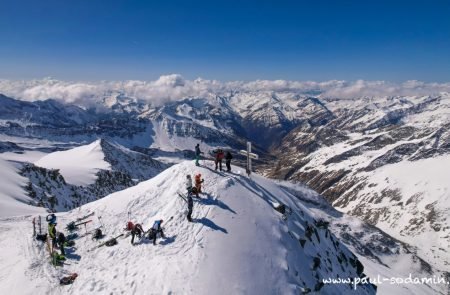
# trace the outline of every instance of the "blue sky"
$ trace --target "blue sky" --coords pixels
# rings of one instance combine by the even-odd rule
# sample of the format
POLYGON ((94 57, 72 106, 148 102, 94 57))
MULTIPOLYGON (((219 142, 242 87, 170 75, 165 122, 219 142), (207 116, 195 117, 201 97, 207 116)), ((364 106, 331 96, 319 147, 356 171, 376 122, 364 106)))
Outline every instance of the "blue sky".
POLYGON ((162 74, 178 73, 189 79, 199 77, 226 81, 266 79, 314 80, 322 81, 332 79, 351 80, 355 79, 401 81, 412 79, 441 82, 450 81, 450 1, 235 1, 129 1, 0 0, 0 79, 26 79, 48 77, 70 80, 95 80, 154 79, 162 74))

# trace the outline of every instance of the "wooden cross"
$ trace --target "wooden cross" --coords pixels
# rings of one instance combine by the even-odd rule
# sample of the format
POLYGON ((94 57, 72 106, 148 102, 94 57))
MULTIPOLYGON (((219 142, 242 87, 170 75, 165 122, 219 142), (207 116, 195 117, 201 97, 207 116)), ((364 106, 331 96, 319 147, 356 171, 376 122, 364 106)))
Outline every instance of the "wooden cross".
POLYGON ((250 176, 252 168, 252 164, 251 160, 254 159, 258 159, 258 155, 254 153, 251 152, 251 142, 248 141, 247 144, 247 150, 242 150, 238 153, 247 157, 246 172, 248 176, 250 176))

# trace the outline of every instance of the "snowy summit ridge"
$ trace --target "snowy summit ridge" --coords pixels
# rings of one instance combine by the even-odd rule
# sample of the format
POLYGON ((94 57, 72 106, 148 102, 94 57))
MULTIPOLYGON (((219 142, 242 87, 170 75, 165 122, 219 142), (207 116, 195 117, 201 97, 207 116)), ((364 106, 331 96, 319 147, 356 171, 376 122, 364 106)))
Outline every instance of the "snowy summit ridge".
MULTIPOLYGON (((320 294, 333 294, 350 292, 353 288, 350 284, 324 285, 321 279, 343 277, 363 277, 363 266, 355 256, 318 220, 289 192, 268 179, 256 175, 248 179, 240 168, 231 174, 214 173, 209 167, 197 167, 187 161, 169 168, 155 177, 136 186, 113 194, 69 212, 60 214, 58 226, 62 228, 71 220, 91 212, 101 217, 107 237, 116 236, 122 232, 129 211, 133 221, 148 229, 156 219, 162 219, 166 238, 159 239, 156 246, 146 242, 133 246, 128 239, 119 239, 119 244, 113 247, 104 247, 87 252, 98 243, 88 237, 77 240, 76 251, 67 256, 69 260, 78 258, 78 262, 62 269, 54 268, 48 263, 45 246, 36 245, 37 241, 29 241, 30 250, 36 248, 37 255, 21 258, 23 263, 12 266, 13 270, 27 265, 40 274, 21 292, 26 293, 32 290, 45 294, 51 290, 47 282, 67 271, 79 273, 79 277, 72 287, 67 291, 71 294, 102 293, 117 293, 160 294, 164 293, 187 294, 233 294, 240 293, 263 294, 295 294, 320 290, 320 294), (176 193, 184 186, 185 178, 188 173, 201 173, 204 180, 204 194, 194 201, 193 224, 187 221, 185 215, 186 204, 176 193), (286 220, 274 208, 274 203, 283 203, 293 210, 286 220), (102 275, 91 276, 94 272, 102 275)), ((375 294, 374 285, 360 285, 352 294, 375 294)), ((13 285, 6 285, 6 290, 12 290, 13 285)))

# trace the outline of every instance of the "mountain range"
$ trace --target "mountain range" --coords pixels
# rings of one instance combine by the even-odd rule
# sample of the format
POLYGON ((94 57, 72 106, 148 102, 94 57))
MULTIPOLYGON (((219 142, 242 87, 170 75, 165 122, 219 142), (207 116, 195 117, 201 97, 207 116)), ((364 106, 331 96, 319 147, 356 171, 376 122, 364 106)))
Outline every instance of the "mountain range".
MULTIPOLYGON (((407 275, 406 269, 411 267, 416 275, 448 274, 450 259, 448 255, 450 240, 448 217, 450 212, 449 172, 450 162, 450 94, 445 92, 429 96, 360 97, 352 99, 344 99, 307 95, 290 91, 252 91, 246 92, 232 92, 227 96, 191 97, 157 106, 140 99, 127 97, 120 93, 109 93, 96 101, 97 107, 67 104, 54 100, 27 102, 0 95, 0 151, 5 165, 15 166, 20 178, 19 185, 28 197, 20 202, 41 206, 58 211, 68 211, 155 176, 168 167, 192 157, 193 146, 199 142, 205 159, 211 159, 210 152, 218 146, 230 150, 237 156, 236 163, 241 164, 243 159, 235 154, 249 140, 254 143, 254 151, 261 156, 254 166, 257 173, 283 183, 286 190, 292 185, 305 185, 314 191, 291 192, 300 202, 308 205, 316 217, 321 216, 330 223, 330 231, 375 272, 381 268, 392 273, 407 275), (392 264, 400 261, 409 261, 404 268, 392 264)), ((420 289, 406 289, 417 294, 438 292, 445 294, 445 289, 430 286, 420 289)))

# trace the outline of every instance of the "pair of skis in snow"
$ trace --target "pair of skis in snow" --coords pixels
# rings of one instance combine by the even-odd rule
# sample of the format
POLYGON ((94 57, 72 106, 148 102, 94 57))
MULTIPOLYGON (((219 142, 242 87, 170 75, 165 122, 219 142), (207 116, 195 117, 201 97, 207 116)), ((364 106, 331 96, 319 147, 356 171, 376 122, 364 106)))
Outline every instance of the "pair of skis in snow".
POLYGON ((124 233, 121 234, 106 241, 88 250, 88 252, 93 251, 96 249, 104 246, 110 244, 111 246, 117 244, 117 239, 120 237, 124 235, 124 233))
POLYGON ((84 216, 80 217, 75 220, 75 222, 79 222, 92 216, 95 215, 95 211, 91 212, 84 216))
POLYGON ((91 220, 83 221, 86 219, 94 215, 96 213, 93 211, 84 216, 78 218, 74 221, 70 222, 66 227, 67 230, 72 231, 76 230, 78 226, 82 225, 86 225, 88 223, 93 221, 91 220))

